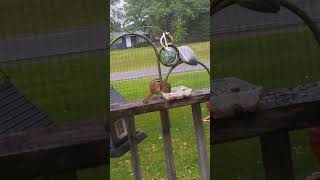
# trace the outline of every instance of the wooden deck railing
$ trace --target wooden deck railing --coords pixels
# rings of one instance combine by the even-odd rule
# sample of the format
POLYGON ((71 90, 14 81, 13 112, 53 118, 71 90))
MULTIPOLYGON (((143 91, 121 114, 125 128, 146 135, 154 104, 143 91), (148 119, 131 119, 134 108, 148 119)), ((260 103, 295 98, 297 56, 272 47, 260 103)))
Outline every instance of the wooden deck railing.
POLYGON ((107 125, 105 120, 98 120, 95 121, 69 125, 57 126, 46 128, 30 130, 3 136, 0 137, 0 167, 1 171, 0 175, 0 179, 31 179, 37 177, 52 177, 49 179, 66 180, 76 180, 76 170, 92 167, 108 163, 107 148, 109 137, 106 132, 107 125))
MULTIPOLYGON (((213 123, 211 123, 211 137, 210 144, 212 145, 229 142, 254 137, 260 137, 260 141, 263 161, 265 170, 265 176, 267 180, 294 180, 294 175, 291 154, 290 140, 288 132, 293 130, 320 126, 320 82, 315 83, 311 83, 293 88, 287 88, 275 90, 263 94, 260 101, 257 106, 257 110, 253 113, 239 113, 234 117, 225 119, 213 118, 213 123)), ((211 100, 214 101, 215 97, 213 96, 211 100)))
MULTIPOLYGON (((55 125, 48 128, 34 129, 11 134, 9 135, 0 136, 0 157, 1 179, 31 179, 37 177, 48 177, 61 180, 67 179, 77 180, 76 171, 82 169, 109 163, 109 141, 110 135, 107 131, 109 128, 109 122, 106 118, 101 120, 65 125, 55 125)), ((158 98, 149 101, 149 104, 143 104, 142 101, 134 101, 127 103, 111 105, 111 118, 128 117, 126 123, 128 132, 134 175, 136 179, 142 179, 139 160, 139 155, 137 149, 137 144, 133 135, 135 131, 134 120, 134 116, 140 114, 156 111, 160 111, 164 146, 168 175, 169 179, 176 179, 176 175, 172 147, 171 142, 169 108, 191 105, 192 109, 199 156, 199 161, 202 179, 209 179, 209 170, 207 153, 205 148, 204 133, 202 123, 200 103, 205 102, 209 100, 209 90, 197 91, 191 97, 180 100, 176 100, 168 102, 158 98)))
POLYGON ((169 109, 172 108, 184 106, 191 105, 192 109, 197 145, 199 160, 200 173, 203 180, 209 180, 209 168, 207 152, 206 153, 205 138, 204 131, 202 123, 201 110, 200 103, 209 101, 210 96, 208 91, 210 90, 206 89, 193 92, 192 96, 190 97, 179 100, 166 101, 160 98, 150 100, 148 104, 144 104, 142 100, 132 101, 128 103, 117 103, 111 105, 111 118, 127 117, 127 125, 129 140, 132 164, 134 173, 135 179, 139 180, 142 179, 142 174, 140 168, 140 163, 138 150, 137 145, 134 136, 135 129, 134 124, 134 116, 140 114, 157 111, 159 111, 161 120, 162 127, 162 131, 164 147, 164 153, 166 161, 168 179, 172 180, 176 179, 176 174, 171 140, 170 127, 170 122, 169 109))
MULTIPOLYGON (((267 180, 293 180, 294 176, 292 164, 289 131, 299 129, 320 126, 320 82, 295 87, 276 90, 263 94, 254 113, 239 113, 234 117, 226 119, 214 119, 211 125, 211 145, 230 142, 251 137, 260 137, 262 155, 267 180)), ((109 135, 106 131, 110 122, 105 119, 101 120, 71 125, 65 125, 26 131, 0 137, 0 159, 1 179, 19 179, 32 178, 38 176, 47 176, 72 172, 81 169, 108 163, 108 155, 109 135)), ((136 179, 142 179, 137 144, 133 135, 135 131, 134 120, 135 115, 156 111, 160 111, 164 147, 164 151, 169 179, 176 179, 176 175, 172 150, 170 130, 170 119, 168 109, 183 106, 192 105, 192 110, 198 151, 200 170, 202 179, 209 179, 208 161, 201 118, 201 112, 200 103, 208 101, 210 97, 209 90, 194 93, 192 97, 171 101, 165 101, 159 98, 151 100, 146 106, 141 100, 111 105, 111 118, 127 117, 127 124, 134 175, 136 179)))

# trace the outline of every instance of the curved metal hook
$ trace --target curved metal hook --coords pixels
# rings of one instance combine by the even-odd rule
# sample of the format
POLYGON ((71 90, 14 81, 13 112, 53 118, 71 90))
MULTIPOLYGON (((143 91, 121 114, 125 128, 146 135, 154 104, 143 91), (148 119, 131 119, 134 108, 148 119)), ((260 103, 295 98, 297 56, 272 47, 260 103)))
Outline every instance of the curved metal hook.
POLYGON ((285 7, 302 19, 312 32, 315 38, 318 43, 319 47, 320 45, 320 31, 316 23, 301 9, 296 6, 292 3, 288 1, 284 0, 283 0, 281 1, 280 2, 281 6, 285 7))
POLYGON ((222 10, 234 4, 236 4, 232 1, 227 0, 225 1, 214 1, 211 3, 210 10, 210 16, 212 16, 222 10))
POLYGON ((151 44, 155 53, 157 58, 156 61, 158 62, 156 62, 158 66, 158 69, 159 79, 162 80, 162 77, 160 63, 160 57, 158 51, 156 47, 149 38, 143 35, 136 33, 131 32, 131 33, 124 34, 117 37, 113 40, 111 41, 110 46, 110 47, 119 39, 123 37, 132 36, 137 36, 141 37, 146 40, 149 44, 151 44))
POLYGON ((162 34, 162 33, 166 32, 161 29, 161 28, 153 26, 144 26, 138 27, 132 30, 128 30, 125 25, 129 22, 131 21, 135 21, 134 20, 133 18, 128 18, 130 19, 125 20, 123 24, 123 29, 128 33, 136 32, 137 31, 141 29, 148 28, 153 29, 157 31, 162 34))
MULTIPOLYGON (((185 63, 181 61, 179 62, 170 68, 168 73, 165 79, 165 81, 168 81, 168 79, 172 71, 179 65, 185 63)), ((209 75, 210 77, 210 71, 208 67, 206 65, 199 61, 197 61, 197 64, 199 64, 205 68, 209 75)))
MULTIPOLYGON (((295 14, 304 21, 304 22, 309 28, 312 32, 315 38, 319 45, 320 45, 320 31, 316 24, 303 10, 296 6, 292 3, 286 0, 280 0, 280 5, 286 8, 295 14)), ((222 0, 218 1, 213 1, 211 4, 210 11, 211 9, 210 16, 212 16, 218 12, 234 4, 239 4, 234 0, 222 0)))

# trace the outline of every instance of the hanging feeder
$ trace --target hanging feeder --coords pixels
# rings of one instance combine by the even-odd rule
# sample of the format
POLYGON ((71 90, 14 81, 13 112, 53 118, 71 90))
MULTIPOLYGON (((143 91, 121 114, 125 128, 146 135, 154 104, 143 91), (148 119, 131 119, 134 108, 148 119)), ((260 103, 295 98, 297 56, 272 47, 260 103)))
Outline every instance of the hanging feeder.
MULTIPOLYGON (((122 156, 130 150, 130 146, 128 141, 128 137, 126 125, 125 123, 127 119, 125 118, 118 118, 120 119, 111 120, 110 131, 110 147, 111 157, 114 158, 120 157, 122 156)), ((110 104, 122 102, 126 102, 125 98, 111 86, 110 87, 110 104)), ((147 137, 145 133, 141 131, 137 131, 136 133, 136 137, 137 143, 141 142, 147 137)))
POLYGON ((162 64, 167 67, 171 67, 178 63, 179 59, 179 55, 178 50, 175 46, 169 45, 168 47, 164 48, 161 49, 159 53, 160 59, 161 64, 162 64))

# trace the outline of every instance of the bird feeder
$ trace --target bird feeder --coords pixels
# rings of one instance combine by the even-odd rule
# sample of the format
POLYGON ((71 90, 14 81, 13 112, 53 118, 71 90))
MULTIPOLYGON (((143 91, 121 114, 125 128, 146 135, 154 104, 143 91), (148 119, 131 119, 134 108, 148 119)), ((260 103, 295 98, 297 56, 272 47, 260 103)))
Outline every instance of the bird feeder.
MULTIPOLYGON (((182 64, 185 64, 194 66, 201 65, 208 73, 210 76, 210 71, 208 67, 197 59, 197 57, 192 49, 188 46, 184 46, 176 47, 173 42, 174 42, 173 38, 169 32, 164 31, 158 27, 152 26, 143 26, 136 28, 132 30, 126 30, 126 24, 134 19, 127 19, 124 23, 123 27, 127 33, 117 37, 111 42, 111 46, 119 39, 123 37, 130 36, 137 36, 142 38, 146 40, 152 47, 157 57, 156 61, 158 72, 159 78, 158 78, 161 82, 162 80, 161 64, 166 67, 170 67, 166 76, 164 80, 167 82, 170 75, 173 70, 178 66, 182 64), (147 37, 143 35, 136 33, 139 29, 140 30, 145 28, 149 28, 155 30, 161 34, 160 43, 162 47, 159 52, 156 47, 151 40, 147 37)), ((191 89, 187 87, 182 86, 178 87, 171 88, 176 92, 171 92, 161 93, 162 98, 167 100, 180 99, 188 96, 189 92, 191 89)))
POLYGON ((121 144, 124 139, 127 135, 127 130, 125 124, 125 120, 124 118, 120 118, 115 120, 112 122, 113 127, 111 129, 112 137, 112 141, 117 145, 121 144))
MULTIPOLYGON (((126 121, 132 119, 127 119, 128 117, 127 118, 123 118, 115 119, 111 120, 110 131, 110 137, 111 157, 113 158, 120 157, 130 150, 130 146, 128 140, 128 135, 126 125, 126 121)), ((111 86, 110 87, 110 104, 124 102, 126 102, 126 99, 115 89, 111 86)), ((142 141, 146 138, 146 134, 145 133, 141 131, 137 131, 136 134, 136 139, 139 144, 142 141)))

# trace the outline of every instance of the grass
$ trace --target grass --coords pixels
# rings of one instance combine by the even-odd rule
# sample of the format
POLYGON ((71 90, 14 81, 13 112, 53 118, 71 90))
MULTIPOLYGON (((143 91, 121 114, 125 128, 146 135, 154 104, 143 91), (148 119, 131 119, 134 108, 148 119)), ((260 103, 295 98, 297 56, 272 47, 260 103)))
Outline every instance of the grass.
MULTIPOLYGON (((112 82, 111 84, 122 94, 129 100, 139 99, 143 99, 149 92, 149 89, 148 89, 150 81, 157 77, 149 77, 147 78, 141 78, 133 80, 121 81, 112 82)), ((194 89, 208 88, 209 86, 209 75, 204 71, 194 71, 196 72, 183 73, 173 74, 169 77, 168 81, 171 83, 172 87, 184 85, 194 89)))
MULTIPOLYGON (((176 169, 178 179, 199 179, 198 161, 191 110, 191 107, 186 107, 171 109, 170 112, 172 140, 174 153, 174 158, 176 169)), ((136 116, 136 128, 145 132, 148 137, 143 142, 139 144, 139 151, 142 171, 144 179, 166 179, 166 169, 163 149, 161 128, 161 124, 158 112, 155 112, 136 116)), ((139 99, 145 97, 148 91, 148 84, 152 78, 153 77, 147 78, 125 81, 115 82, 111 84, 122 94, 128 99, 139 99)), ((173 86, 185 85, 194 89, 199 88, 209 88, 209 78, 207 73, 203 71, 198 72, 175 74, 169 79, 173 86)), ((131 166, 130 153, 128 153, 118 159, 111 159, 111 172, 110 172, 112 179, 133 179, 131 166)), ((206 138, 206 142, 209 142, 209 124, 204 123, 206 138)), ((203 117, 208 115, 206 107, 203 103, 202 108, 203 117)), ((207 144, 207 150, 209 153, 209 144, 207 144)))
MULTIPOLYGON (((213 58, 213 66, 214 78, 233 76, 246 80, 252 83, 264 86, 268 90, 284 87, 291 87, 300 84, 320 80, 320 49, 313 38, 311 33, 303 28, 285 32, 277 31, 270 33, 258 33, 254 36, 245 36, 238 38, 232 38, 214 41, 213 58)), ((211 165, 213 172, 212 178, 222 180, 249 180, 264 179, 264 173, 259 144, 259 140, 256 138, 246 140, 213 146, 211 151, 213 159, 211 165)), ((291 137, 292 151, 296 179, 303 179, 320 168, 319 163, 315 161, 311 153, 306 129, 300 131, 294 131, 290 133, 291 137)))
POLYGON ((105 55, 101 53, 96 55, 72 56, 59 59, 42 59, 36 62, 30 63, 21 63, 3 66, 2 67, 9 75, 12 81, 29 97, 52 117, 58 122, 72 121, 82 119, 84 120, 96 116, 100 116, 103 112, 105 103, 102 99, 106 99, 105 87, 106 89, 105 80, 106 68, 104 60, 105 55))
MULTIPOLYGON (((45 59, 40 59, 39 61, 30 63, 21 63, 2 65, 1 68, 6 71, 14 83, 33 103, 37 105, 52 118, 58 123, 66 123, 94 119, 105 115, 105 106, 107 101, 106 84, 106 63, 104 54, 98 54, 94 55, 67 56, 63 58, 45 59)), ((103 180, 107 179, 107 173, 106 166, 102 166, 100 167, 82 171, 79 172, 79 179, 84 180, 88 180, 92 179, 99 180, 103 180)))
MULTIPOLYGON (((41 59, 37 62, 0 65, 10 76, 15 85, 19 87, 26 95, 30 99, 58 123, 63 123, 94 119, 105 114, 105 107, 107 100, 106 86, 107 62, 104 54, 96 54, 98 55, 67 56, 63 58, 45 59, 41 59)), ((23 36, 41 33, 60 32, 76 28, 95 26, 99 24, 106 24, 107 18, 106 3, 102 1, 80 0, 30 0, 26 1, 22 0, 5 0, 0 2, 0 21, 1 27, 0 34, 0 38, 6 38, 23 36)), ((103 180, 107 179, 107 166, 101 166, 101 167, 84 170, 79 172, 79 179, 84 180, 103 180)))
MULTIPOLYGON (((156 67, 156 56, 152 47, 139 47, 141 48, 136 48, 121 50, 115 50, 111 51, 110 60, 111 58, 111 65, 110 69, 111 73, 120 72, 125 72, 130 71, 147 69, 156 67)), ((199 43, 194 43, 186 44, 189 46, 193 49, 199 59, 200 60, 205 62, 210 60, 210 43, 208 42, 201 42, 199 43)), ((160 47, 157 47, 158 51, 160 50, 160 47)))
POLYGON ((99 24, 105 24, 107 15, 107 11, 105 10, 106 4, 102 1, 97 1, 83 0, 79 1, 75 0, 30 0, 26 1, 22 0, 5 0, 0 2, 0 22, 1 26, 0 37, 7 37, 37 33, 41 33, 62 31, 66 29, 82 27, 99 24))
MULTIPOLYGON (((9 75, 14 84, 20 88, 33 103, 37 104, 42 110, 46 112, 58 123, 77 122, 75 121, 94 119, 105 114, 105 103, 107 102, 106 85, 106 68, 105 54, 101 54, 94 55, 68 56, 63 58, 43 59, 29 63, 22 63, 3 65, 1 66, 9 75)), ((171 112, 172 118, 179 120, 172 123, 175 128, 172 133, 173 138, 180 142, 175 143, 175 149, 183 148, 192 149, 188 155, 192 154, 191 158, 187 158, 178 152, 176 160, 176 164, 190 164, 193 166, 182 167, 178 170, 185 174, 190 168, 192 173, 196 171, 196 159, 195 142, 188 144, 183 144, 183 142, 188 142, 193 136, 191 116, 190 109, 184 108, 176 109, 171 112), (188 133, 190 138, 186 139, 188 133)), ((186 85, 193 88, 198 88, 209 87, 208 75, 204 72, 192 72, 194 73, 177 74, 169 78, 174 86, 181 85, 186 85), (189 81, 189 79, 196 76, 199 80, 189 81)), ((158 139, 160 131, 160 122, 155 119, 151 113, 147 115, 137 117, 137 128, 145 131, 149 135, 145 142, 162 142, 158 139), (153 119, 151 124, 146 123, 153 119), (154 128, 158 130, 157 134, 154 128)), ((144 97, 146 92, 140 93, 133 93, 133 89, 127 89, 129 87, 140 87, 140 90, 146 90, 150 79, 147 78, 137 81, 116 82, 114 85, 123 93, 127 92, 126 96, 130 99, 144 97), (136 84, 134 86, 130 83, 136 84)), ((79 171, 79 180, 85 180, 94 179, 98 180, 107 179, 107 166, 100 167, 79 171)), ((165 167, 163 162, 161 167, 152 168, 148 177, 153 177, 154 174, 157 177, 164 176, 165 167), (155 171, 163 169, 161 174, 156 175, 155 171)), ((130 177, 126 171, 115 177, 121 179, 130 177)), ((157 151, 159 151, 155 159, 159 160, 163 157, 159 146, 157 151)), ((148 157, 144 157, 144 164, 159 162, 148 161, 148 157)), ((147 154, 148 147, 145 149, 142 154, 147 154)), ((205 130, 208 132, 208 125, 205 130)), ((206 109, 203 110, 205 116, 206 109)), ((119 166, 118 170, 122 170, 119 166)))

